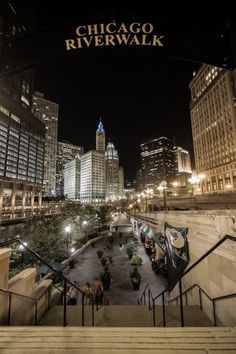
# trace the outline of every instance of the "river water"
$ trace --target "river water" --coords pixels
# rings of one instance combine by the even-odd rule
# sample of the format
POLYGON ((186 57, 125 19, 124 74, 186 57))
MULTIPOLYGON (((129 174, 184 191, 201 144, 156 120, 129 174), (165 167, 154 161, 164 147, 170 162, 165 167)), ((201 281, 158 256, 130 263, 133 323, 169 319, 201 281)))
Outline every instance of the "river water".
POLYGON ((20 235, 22 238, 23 239, 22 235, 23 225, 24 227, 23 223, 18 223, 20 224, 15 224, 4 226, 0 226, 0 243, 1 243, 8 240, 7 239, 13 238, 17 236, 18 235, 20 235))

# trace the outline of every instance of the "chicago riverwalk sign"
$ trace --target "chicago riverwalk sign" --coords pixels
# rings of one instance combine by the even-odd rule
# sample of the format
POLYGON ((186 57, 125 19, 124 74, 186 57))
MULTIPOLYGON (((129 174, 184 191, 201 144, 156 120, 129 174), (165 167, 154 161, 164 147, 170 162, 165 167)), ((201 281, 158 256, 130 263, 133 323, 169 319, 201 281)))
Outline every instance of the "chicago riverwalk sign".
POLYGON ((232 42, 233 38, 231 33, 223 28, 211 29, 209 30, 201 29, 200 25, 196 28, 186 23, 176 29, 171 25, 144 20, 132 20, 129 16, 122 20, 115 20, 112 18, 101 21, 97 19, 90 23, 82 21, 76 23, 59 25, 34 31, 24 31, 14 36, 4 38, 4 28, 3 31, 3 38, 0 49, 0 76, 7 75, 46 63, 71 57, 80 57, 90 55, 110 54, 115 55, 119 52, 140 53, 180 59, 213 65, 232 70, 235 66, 235 58, 233 58, 232 42))

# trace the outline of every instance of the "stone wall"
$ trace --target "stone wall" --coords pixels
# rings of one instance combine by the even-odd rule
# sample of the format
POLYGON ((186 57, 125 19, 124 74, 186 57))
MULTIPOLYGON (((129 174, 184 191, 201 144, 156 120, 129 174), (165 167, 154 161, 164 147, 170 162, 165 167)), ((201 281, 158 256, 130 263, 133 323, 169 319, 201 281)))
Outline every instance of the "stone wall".
MULTIPOLYGON (((212 211, 179 211, 157 212, 135 214, 145 217, 151 218, 155 221, 156 225, 145 223, 155 228, 157 232, 163 232, 164 228, 164 221, 176 227, 188 227, 188 238, 190 257, 190 261, 189 266, 197 260, 226 234, 236 237, 236 210, 212 211)), ((202 262, 192 271, 183 278, 183 289, 186 289, 196 283, 211 297, 221 296, 233 293, 236 293, 236 242, 230 241, 226 241, 202 262)), ((236 298, 224 300, 216 303, 216 309, 217 323, 229 326, 235 325, 236 321, 236 298)), ((213 322, 213 310, 211 301, 202 294, 203 310, 213 322)), ((199 292, 195 290, 188 295, 188 304, 199 304, 199 292)), ((178 294, 178 286, 171 292, 171 298, 178 294)))
POLYGON ((8 278, 9 272, 9 261, 11 253, 11 249, 6 248, 4 249, 0 249, 0 288, 7 291, 0 291, 0 325, 7 324, 8 319, 9 301, 11 295, 11 301, 10 324, 13 325, 20 325, 35 324, 35 305, 37 302, 37 320, 39 320, 47 310, 54 298, 58 294, 51 295, 50 293, 52 281, 48 279, 44 280, 39 283, 35 283, 36 272, 36 268, 28 268, 22 271, 9 280, 8 278))

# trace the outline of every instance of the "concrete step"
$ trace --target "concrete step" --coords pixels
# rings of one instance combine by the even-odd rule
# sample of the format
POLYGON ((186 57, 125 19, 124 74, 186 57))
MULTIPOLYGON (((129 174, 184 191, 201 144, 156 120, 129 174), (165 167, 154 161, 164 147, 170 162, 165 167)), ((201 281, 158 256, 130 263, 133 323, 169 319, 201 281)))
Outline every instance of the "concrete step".
MULTIPOLYGON (((94 310, 94 316, 95 326, 103 326, 152 327, 153 325, 153 312, 148 310, 148 306, 128 305, 110 305, 101 307, 98 311, 94 310)), ((213 325, 210 321, 198 306, 184 306, 184 318, 185 326, 197 326, 208 327, 213 325)), ((41 325, 58 326, 63 325, 63 306, 53 306, 41 321, 41 325)), ((67 325, 72 326, 80 326, 82 323, 82 307, 78 305, 76 306, 67 306, 67 325)), ((178 306, 166 306, 166 326, 171 327, 176 327, 181 326, 180 315, 180 310, 178 306)), ((85 322, 85 326, 92 326, 92 307, 86 304, 84 314, 85 322)), ((156 306, 156 326, 163 326, 162 307, 160 306, 156 306)))
POLYGON ((114 327, 110 328, 106 327, 46 327, 42 326, 36 327, 0 327, 0 354, 7 354, 93 354, 147 354, 185 354, 189 353, 200 354, 217 354, 236 353, 236 328, 222 327, 210 327, 200 328, 196 327, 180 328, 144 328, 130 327, 127 331, 127 327, 114 327))

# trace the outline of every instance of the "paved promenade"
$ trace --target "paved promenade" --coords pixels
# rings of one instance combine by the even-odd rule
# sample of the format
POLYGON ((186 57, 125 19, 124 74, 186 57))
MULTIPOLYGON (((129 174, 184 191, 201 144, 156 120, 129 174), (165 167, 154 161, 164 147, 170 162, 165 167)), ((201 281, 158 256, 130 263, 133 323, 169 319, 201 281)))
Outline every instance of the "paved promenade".
POLYGON ((110 304, 118 304, 122 305, 127 304, 137 304, 137 297, 141 294, 147 282, 150 286, 154 296, 163 290, 167 283, 166 279, 161 275, 156 275, 152 269, 150 260, 142 244, 139 239, 136 248, 136 254, 142 257, 143 261, 142 265, 138 266, 138 269, 142 277, 142 279, 139 291, 133 291, 130 278, 130 274, 133 269, 131 262, 126 253, 127 238, 131 236, 129 229, 124 227, 118 227, 117 232, 113 232, 114 243, 111 247, 108 237, 96 242, 95 247, 90 246, 80 255, 76 259, 75 268, 71 270, 68 274, 69 279, 77 282, 80 287, 84 286, 86 282, 93 283, 95 278, 104 271, 101 263, 101 259, 99 259, 96 252, 99 250, 103 251, 103 257, 106 259, 112 279, 110 290, 105 292, 105 296, 109 298, 110 304), (110 264, 109 256, 113 260, 110 264), (120 232, 122 232, 122 236, 120 236, 120 232))

